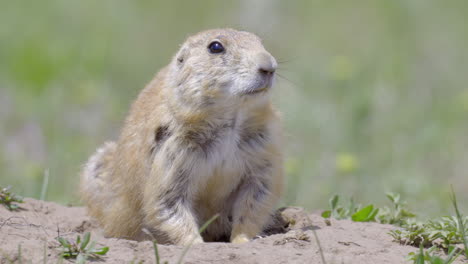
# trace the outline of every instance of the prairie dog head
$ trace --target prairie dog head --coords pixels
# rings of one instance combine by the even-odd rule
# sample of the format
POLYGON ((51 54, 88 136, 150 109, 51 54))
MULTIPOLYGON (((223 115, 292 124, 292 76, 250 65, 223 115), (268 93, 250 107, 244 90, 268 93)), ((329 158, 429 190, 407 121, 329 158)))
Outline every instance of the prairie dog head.
POLYGON ((178 99, 195 106, 204 107, 215 106, 220 104, 245 102, 265 98, 273 84, 275 71, 277 67, 277 63, 275 59, 263 46, 260 39, 252 33, 230 29, 216 29, 202 32, 188 38, 173 59, 169 67, 167 81, 170 88, 174 90, 178 99))

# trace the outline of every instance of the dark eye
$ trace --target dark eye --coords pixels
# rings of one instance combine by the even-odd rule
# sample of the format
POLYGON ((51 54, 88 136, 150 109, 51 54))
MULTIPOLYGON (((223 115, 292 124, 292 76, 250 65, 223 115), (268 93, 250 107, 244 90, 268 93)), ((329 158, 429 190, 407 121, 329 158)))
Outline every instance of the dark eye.
POLYGON ((214 54, 223 52, 225 50, 223 46, 220 42, 216 41, 214 41, 209 44, 208 48, 210 52, 210 53, 214 53, 214 54))

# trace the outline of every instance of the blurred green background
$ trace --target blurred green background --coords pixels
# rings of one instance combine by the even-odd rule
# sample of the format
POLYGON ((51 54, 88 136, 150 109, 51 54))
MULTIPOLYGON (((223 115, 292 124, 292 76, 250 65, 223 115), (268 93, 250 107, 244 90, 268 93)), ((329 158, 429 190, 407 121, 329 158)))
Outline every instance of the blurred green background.
POLYGON ((160 68, 167 64, 186 37, 201 30, 219 27, 231 27, 254 32, 263 38, 265 47, 280 61, 280 77, 274 90, 274 101, 283 114, 287 139, 287 187, 282 204, 295 204, 314 209, 326 208, 329 197, 336 193, 364 202, 384 204, 386 191, 400 192, 413 210, 427 216, 451 213, 448 195, 450 184, 454 185, 462 209, 468 214, 468 1, 404 0, 380 1, 266 1, 179 1, 61 0, 21 1, 1 1, 0 14, 0 185, 13 185, 16 192, 26 196, 39 197, 45 169, 50 173, 47 200, 77 204, 78 172, 86 160, 104 141, 116 138, 130 104, 138 93, 160 68))

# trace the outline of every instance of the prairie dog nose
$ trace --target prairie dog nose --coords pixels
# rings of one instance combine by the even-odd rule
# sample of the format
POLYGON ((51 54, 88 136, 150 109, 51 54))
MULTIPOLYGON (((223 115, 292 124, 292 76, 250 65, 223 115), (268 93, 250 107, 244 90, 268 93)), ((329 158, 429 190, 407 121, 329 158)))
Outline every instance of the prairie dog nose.
POLYGON ((272 75, 275 71, 277 67, 277 63, 274 57, 269 54, 270 53, 265 52, 261 52, 256 55, 256 60, 258 67, 259 72, 263 74, 270 75, 272 75))

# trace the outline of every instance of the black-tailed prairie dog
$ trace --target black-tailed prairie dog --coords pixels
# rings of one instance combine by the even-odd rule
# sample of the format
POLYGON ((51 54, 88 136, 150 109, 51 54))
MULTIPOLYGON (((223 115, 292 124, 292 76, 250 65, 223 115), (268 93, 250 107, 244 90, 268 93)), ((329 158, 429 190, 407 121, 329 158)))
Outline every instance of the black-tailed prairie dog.
POLYGON ((282 188, 283 176, 281 127, 278 115, 269 98, 277 64, 273 56, 265 50, 259 38, 251 33, 229 29, 216 29, 202 32, 188 38, 169 64, 159 72, 140 94, 132 106, 118 141, 105 143, 87 162, 81 176, 81 193, 91 215, 98 220, 107 236, 137 239, 144 237, 143 229, 149 230, 158 242, 182 245, 227 239, 237 244, 248 241, 258 234, 268 223, 282 188), (215 214, 220 215, 200 236, 198 228, 215 214))

